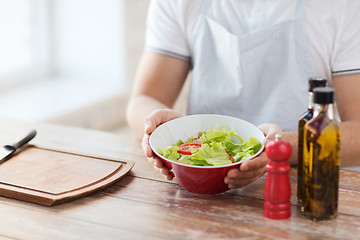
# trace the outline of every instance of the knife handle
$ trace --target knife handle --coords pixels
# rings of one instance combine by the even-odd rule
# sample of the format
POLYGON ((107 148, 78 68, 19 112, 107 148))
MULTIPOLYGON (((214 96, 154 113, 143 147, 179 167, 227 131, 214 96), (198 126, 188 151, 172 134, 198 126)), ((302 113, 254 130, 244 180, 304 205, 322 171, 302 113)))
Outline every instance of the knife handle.
POLYGON ((21 147, 25 144, 27 143, 34 138, 36 134, 36 130, 31 130, 26 136, 15 143, 10 145, 7 145, 5 146, 7 149, 16 150, 21 147))

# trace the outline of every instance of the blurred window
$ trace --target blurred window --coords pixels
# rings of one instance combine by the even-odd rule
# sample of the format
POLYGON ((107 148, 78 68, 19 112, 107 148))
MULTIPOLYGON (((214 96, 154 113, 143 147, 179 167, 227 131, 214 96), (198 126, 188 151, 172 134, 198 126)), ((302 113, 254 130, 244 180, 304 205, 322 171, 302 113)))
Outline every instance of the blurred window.
POLYGON ((64 81, 83 81, 90 83, 107 82, 110 89, 122 89, 126 88, 123 31, 123 6, 121 0, 0 0, 0 90, 6 90, 10 87, 17 87, 22 84, 31 83, 36 80, 49 80, 60 79, 64 81))
POLYGON ((0 87, 9 86, 33 79, 37 79, 47 72, 46 63, 47 55, 45 27, 46 21, 44 21, 45 11, 44 0, 0 0, 0 83, 0 87))

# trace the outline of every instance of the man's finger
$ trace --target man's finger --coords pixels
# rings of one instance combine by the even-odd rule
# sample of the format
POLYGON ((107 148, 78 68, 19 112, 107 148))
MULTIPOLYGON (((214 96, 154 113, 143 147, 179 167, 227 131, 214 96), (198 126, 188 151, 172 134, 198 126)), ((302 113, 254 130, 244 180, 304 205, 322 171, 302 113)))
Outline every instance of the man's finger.
POLYGON ((144 152, 146 157, 149 158, 153 157, 154 156, 151 148, 149 144, 149 138, 150 136, 146 134, 144 134, 144 137, 143 137, 141 145, 142 145, 143 152, 144 152))
POLYGON ((241 188, 257 180, 260 176, 256 176, 256 177, 249 179, 240 181, 239 179, 239 181, 233 182, 229 184, 228 183, 228 188, 231 189, 241 188))
POLYGON ((155 130, 155 128, 164 123, 168 121, 182 116, 183 115, 179 112, 172 110, 168 110, 158 109, 160 110, 156 110, 153 112, 146 118, 144 122, 145 126, 145 133, 149 135, 155 130))
POLYGON ((268 160, 264 152, 257 157, 253 159, 247 161, 240 165, 240 171, 250 171, 258 169, 263 168, 265 167, 268 161, 268 160))
POLYGON ((248 180, 253 178, 262 176, 266 171, 265 169, 256 169, 258 170, 244 172, 238 171, 229 171, 228 175, 225 178, 225 183, 227 184, 234 183, 237 181, 241 181, 248 180))

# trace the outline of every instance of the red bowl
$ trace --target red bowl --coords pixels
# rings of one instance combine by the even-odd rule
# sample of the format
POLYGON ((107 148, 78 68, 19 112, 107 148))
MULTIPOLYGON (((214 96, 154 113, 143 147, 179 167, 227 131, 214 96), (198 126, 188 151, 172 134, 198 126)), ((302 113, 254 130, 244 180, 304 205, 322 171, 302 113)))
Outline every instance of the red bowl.
POLYGON ((237 162, 239 163, 229 165, 214 167, 205 167, 189 165, 184 165, 178 164, 172 161, 158 155, 161 158, 168 168, 173 170, 175 174, 177 181, 181 187, 190 192, 201 194, 216 194, 224 192, 230 189, 228 187, 224 182, 224 179, 230 169, 239 167, 242 162, 237 162))
POLYGON ((169 146, 181 140, 186 141, 190 136, 197 137, 198 133, 212 129, 218 124, 222 126, 226 126, 229 129, 233 129, 241 136, 247 140, 252 136, 256 137, 262 143, 265 137, 261 130, 254 125, 246 121, 236 118, 222 115, 204 114, 200 114, 198 115, 191 115, 175 119, 167 122, 159 126, 151 135, 149 141, 151 147, 154 152, 164 163, 167 167, 173 171, 179 185, 187 191, 199 194, 216 194, 224 192, 228 190, 228 186, 224 183, 224 179, 230 169, 239 167, 243 162, 248 161, 261 153, 264 148, 263 143, 260 150, 250 158, 236 163, 220 166, 198 166, 182 164, 164 157, 158 153, 158 149, 169 146))

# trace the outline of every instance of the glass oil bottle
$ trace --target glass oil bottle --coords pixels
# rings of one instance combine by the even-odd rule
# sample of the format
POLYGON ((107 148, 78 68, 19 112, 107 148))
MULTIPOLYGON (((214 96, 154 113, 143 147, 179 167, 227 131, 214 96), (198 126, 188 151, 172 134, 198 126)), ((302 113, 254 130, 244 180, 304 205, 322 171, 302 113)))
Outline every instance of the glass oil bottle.
POLYGON ((320 220, 332 219, 337 216, 338 202, 338 191, 340 155, 340 130, 337 122, 334 117, 334 89, 329 87, 314 88, 314 117, 304 125, 304 158, 303 167, 305 194, 302 211, 305 216, 315 221, 320 220))
POLYGON ((299 205, 302 207, 302 203, 304 198, 305 198, 304 183, 303 176, 303 149, 304 127, 307 122, 313 117, 314 110, 313 109, 313 89, 317 87, 325 87, 328 81, 324 78, 310 78, 308 82, 308 108, 306 112, 299 118, 298 125, 298 158, 297 175, 298 173, 297 180, 297 197, 299 205))

